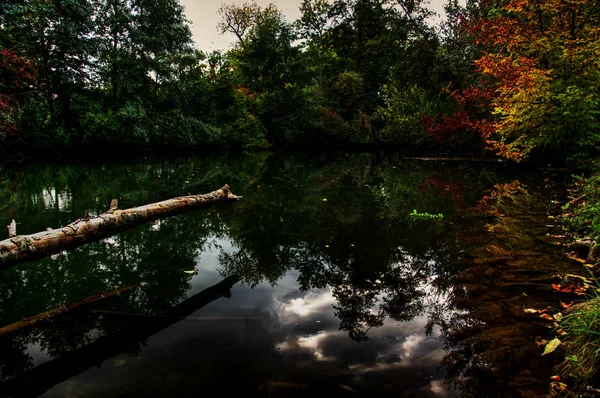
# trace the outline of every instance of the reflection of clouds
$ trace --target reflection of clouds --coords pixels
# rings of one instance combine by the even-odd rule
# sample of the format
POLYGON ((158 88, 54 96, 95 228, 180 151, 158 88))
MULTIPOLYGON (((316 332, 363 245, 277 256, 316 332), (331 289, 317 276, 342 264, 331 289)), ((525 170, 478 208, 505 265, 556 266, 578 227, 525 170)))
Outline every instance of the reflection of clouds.
POLYGON ((401 353, 400 358, 403 359, 407 359, 411 358, 419 347, 425 340, 425 336, 416 334, 411 334, 405 338, 405 342, 401 343, 400 349, 401 353))
POLYGON ((324 309, 329 308, 336 303, 330 288, 316 291, 302 292, 296 290, 298 294, 304 293, 303 297, 292 298, 288 295, 280 298, 275 298, 275 310, 279 316, 285 322, 291 318, 310 316, 323 311, 324 309))
MULTIPOLYGON (((216 386, 220 389, 232 380, 245 380, 244 390, 278 381, 305 386, 307 390, 316 387, 320 391, 344 385, 369 396, 442 397, 450 396, 437 370, 444 352, 442 342, 427 337, 424 330, 428 317, 417 317, 408 322, 400 322, 387 318, 381 327, 372 329, 369 333, 370 340, 360 343, 351 340, 345 331, 338 330, 339 321, 333 314, 334 299, 330 289, 301 291, 297 281, 298 273, 292 270, 274 286, 263 282, 253 289, 243 285, 234 286, 231 299, 221 298, 198 310, 192 317, 215 318, 200 325, 196 322, 179 322, 150 338, 133 362, 128 359, 127 366, 94 368, 56 388, 57 396, 66 390, 69 383, 85 381, 95 388, 111 385, 113 394, 139 386, 139 380, 143 380, 149 391, 161 388, 170 390, 163 396, 185 395, 193 388, 204 389, 216 386), (170 374, 182 363, 186 364, 184 377, 187 383, 165 381, 164 374, 170 374), (227 317, 252 317, 252 320, 232 320, 227 317)), ((221 279, 211 268, 211 261, 217 261, 207 251, 196 265, 200 275, 194 276, 192 291, 217 282, 221 279)))
POLYGON ((449 396, 447 388, 445 385, 443 380, 434 380, 430 382, 428 386, 424 387, 422 390, 424 394, 428 393, 436 397, 447 397, 449 396))

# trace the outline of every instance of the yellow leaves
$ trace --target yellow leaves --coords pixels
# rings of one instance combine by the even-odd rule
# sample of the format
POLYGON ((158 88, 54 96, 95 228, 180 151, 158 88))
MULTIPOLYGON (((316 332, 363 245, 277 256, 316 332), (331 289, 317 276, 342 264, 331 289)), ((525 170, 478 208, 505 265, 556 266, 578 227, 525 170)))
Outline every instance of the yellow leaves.
POLYGON ((549 354, 555 351, 562 342, 557 338, 554 338, 546 344, 544 351, 541 356, 549 354))

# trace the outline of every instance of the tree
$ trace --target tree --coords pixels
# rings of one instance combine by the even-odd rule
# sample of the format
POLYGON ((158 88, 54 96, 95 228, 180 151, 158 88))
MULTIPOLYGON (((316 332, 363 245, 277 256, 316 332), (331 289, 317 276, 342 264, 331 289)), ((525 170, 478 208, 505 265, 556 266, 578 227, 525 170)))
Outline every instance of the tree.
POLYGON ((517 160, 525 158, 533 151, 543 150, 558 153, 571 160, 589 156, 600 142, 600 94, 598 90, 600 77, 594 55, 600 46, 598 17, 600 13, 600 7, 594 2, 552 0, 544 2, 529 0, 511 0, 500 3, 483 2, 481 15, 466 22, 466 26, 483 51, 475 63, 480 76, 478 91, 482 93, 493 93, 487 106, 492 116, 478 122, 479 130, 491 149, 502 156, 517 160))
POLYGON ((10 51, 6 49, 0 49, 0 140, 5 146, 7 137, 15 138, 18 130, 18 126, 21 115, 21 107, 26 99, 35 92, 37 81, 35 68, 31 61, 24 57, 20 56, 14 51, 10 51))

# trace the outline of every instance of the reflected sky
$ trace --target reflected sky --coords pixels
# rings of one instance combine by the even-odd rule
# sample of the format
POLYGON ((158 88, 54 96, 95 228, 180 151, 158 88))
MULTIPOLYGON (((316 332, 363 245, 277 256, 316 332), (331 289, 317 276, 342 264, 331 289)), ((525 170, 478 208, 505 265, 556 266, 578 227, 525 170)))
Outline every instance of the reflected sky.
MULTIPOLYGON (((335 301, 330 288, 301 291, 298 282, 299 271, 290 271, 274 286, 264 282, 252 288, 241 284, 234 286, 231 298, 221 298, 150 338, 140 352, 133 356, 123 355, 106 360, 100 367, 91 369, 49 390, 43 397, 145 396, 166 393, 191 397, 190 391, 254 392, 266 396, 312 392, 327 394, 359 393, 371 396, 420 396, 443 397, 452 396, 444 384, 439 365, 445 353, 442 343, 436 339, 437 334, 425 336, 426 317, 418 317, 408 322, 397 322, 387 318, 382 326, 369 331, 369 341, 358 343, 350 340, 345 332, 339 330, 339 321, 334 315, 333 305, 335 301)), ((232 242, 222 239, 214 239, 215 247, 199 254, 197 264, 198 274, 191 279, 189 296, 223 279, 217 272, 219 251, 216 247, 233 250, 232 242)))

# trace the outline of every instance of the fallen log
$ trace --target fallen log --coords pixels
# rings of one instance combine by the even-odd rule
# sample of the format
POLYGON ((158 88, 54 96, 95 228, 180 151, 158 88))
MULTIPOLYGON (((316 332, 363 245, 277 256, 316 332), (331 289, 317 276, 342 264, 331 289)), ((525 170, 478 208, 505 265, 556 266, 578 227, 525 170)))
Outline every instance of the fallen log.
POLYGON ((183 196, 155 203, 123 210, 116 208, 116 200, 112 200, 110 209, 105 213, 94 217, 86 216, 71 223, 64 227, 41 232, 30 235, 18 235, 0 242, 0 269, 22 262, 31 261, 65 250, 75 248, 89 242, 100 240, 132 227, 146 222, 179 214, 194 209, 210 207, 219 203, 235 201, 241 198, 231 193, 229 186, 225 185, 220 189, 207 194, 183 196))

